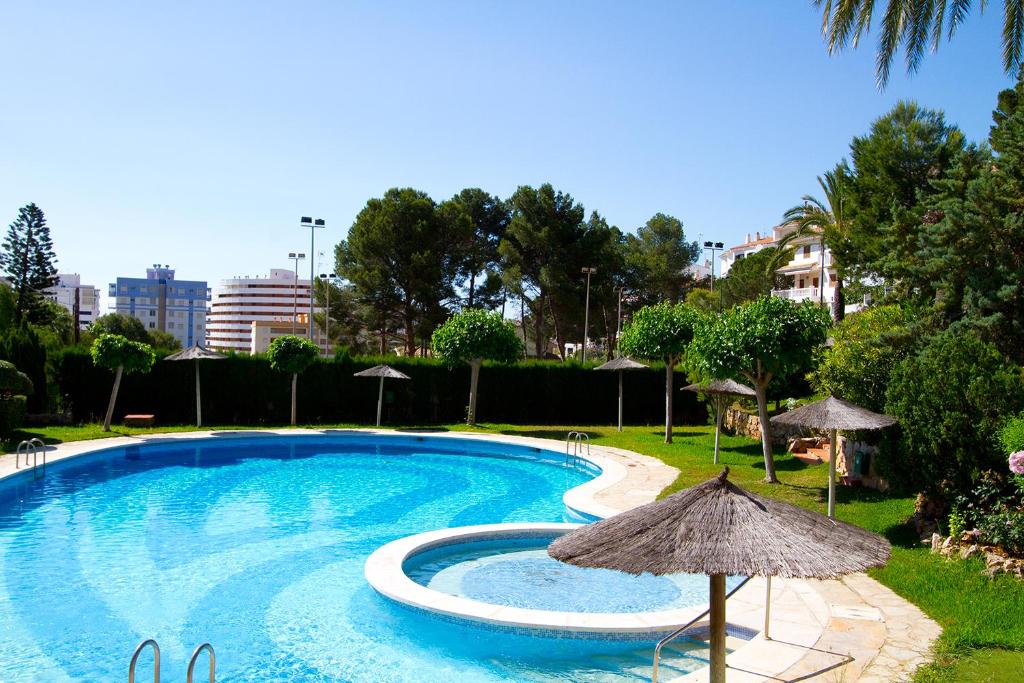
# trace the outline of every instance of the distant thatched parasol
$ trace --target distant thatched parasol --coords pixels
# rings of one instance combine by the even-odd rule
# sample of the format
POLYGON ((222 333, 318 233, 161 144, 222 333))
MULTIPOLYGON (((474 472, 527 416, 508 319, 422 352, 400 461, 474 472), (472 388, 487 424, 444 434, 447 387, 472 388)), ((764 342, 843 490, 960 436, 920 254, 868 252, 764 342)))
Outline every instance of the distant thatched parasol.
POLYGON ((193 346, 165 357, 165 360, 172 361, 186 361, 190 360, 195 361, 196 414, 196 423, 198 427, 202 425, 200 375, 199 360, 216 360, 225 359, 224 355, 210 350, 200 345, 193 345, 193 346))
POLYGON ((379 377, 380 379, 378 398, 376 426, 380 427, 382 410, 384 378, 403 379, 408 380, 410 377, 399 371, 387 365, 382 364, 353 374, 356 377, 379 377))
POLYGON ((613 371, 618 371, 618 423, 617 430, 621 433, 623 424, 623 371, 629 370, 646 369, 648 366, 630 359, 624 356, 620 356, 594 369, 596 370, 613 371))
POLYGON ((883 565, 891 552, 888 541, 863 529, 794 506, 745 491, 727 480, 728 467, 718 477, 660 500, 583 527, 558 538, 547 548, 550 557, 581 567, 613 569, 637 575, 646 572, 658 575, 681 573, 698 573, 710 576, 711 682, 725 681, 725 577, 729 575, 808 578, 830 578, 883 565))
POLYGON ((896 424, 896 420, 890 416, 879 414, 843 400, 831 396, 772 418, 772 424, 798 426, 830 432, 830 448, 828 494, 828 517, 835 517, 835 487, 837 434, 839 430, 849 431, 882 429, 896 424))
POLYGON ((716 424, 713 464, 719 464, 719 441, 723 416, 722 403, 723 396, 756 396, 755 390, 745 385, 729 379, 721 380, 717 379, 704 384, 691 384, 683 388, 683 390, 715 396, 716 424))

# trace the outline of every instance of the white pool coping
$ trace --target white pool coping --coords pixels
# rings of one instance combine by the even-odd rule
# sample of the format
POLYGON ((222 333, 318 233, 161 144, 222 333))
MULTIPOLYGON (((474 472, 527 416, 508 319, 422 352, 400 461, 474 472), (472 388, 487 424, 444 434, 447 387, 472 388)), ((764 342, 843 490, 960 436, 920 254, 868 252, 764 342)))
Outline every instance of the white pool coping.
POLYGON ((552 532, 568 532, 582 525, 567 523, 503 523, 441 529, 403 537, 382 546, 372 553, 365 563, 364 572, 366 579, 377 592, 399 603, 426 611, 465 620, 506 627, 584 633, 622 634, 663 633, 672 631, 695 618, 707 609, 705 604, 676 609, 626 613, 585 613, 521 608, 497 605, 444 593, 416 583, 404 572, 403 565, 408 558, 437 547, 477 541, 523 538, 548 535, 552 532))

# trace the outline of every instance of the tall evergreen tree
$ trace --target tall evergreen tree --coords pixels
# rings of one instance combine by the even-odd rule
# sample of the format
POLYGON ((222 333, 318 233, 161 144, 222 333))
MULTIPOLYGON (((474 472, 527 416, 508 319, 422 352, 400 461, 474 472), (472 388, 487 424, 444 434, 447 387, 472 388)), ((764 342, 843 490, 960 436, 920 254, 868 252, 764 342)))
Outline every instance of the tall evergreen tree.
POLYGON ((19 210, 18 216, 10 226, 0 254, 0 266, 7 276, 16 296, 14 320, 17 325, 23 322, 46 323, 46 308, 43 303, 43 291, 55 285, 57 280, 56 258, 44 213, 36 204, 30 203, 19 210))

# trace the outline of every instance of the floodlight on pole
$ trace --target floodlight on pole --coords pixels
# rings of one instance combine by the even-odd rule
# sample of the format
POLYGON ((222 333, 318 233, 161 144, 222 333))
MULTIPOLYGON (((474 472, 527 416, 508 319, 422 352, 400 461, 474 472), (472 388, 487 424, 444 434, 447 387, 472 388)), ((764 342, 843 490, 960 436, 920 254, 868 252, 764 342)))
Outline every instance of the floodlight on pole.
POLYGON ((313 290, 315 277, 314 272, 315 261, 314 256, 316 254, 315 247, 315 229, 326 229, 326 224, 324 219, 318 218, 314 220, 310 217, 304 216, 300 218, 300 227, 310 229, 311 238, 310 249, 310 295, 308 329, 308 337, 311 342, 314 338, 314 303, 313 290))
POLYGON ((295 335, 297 323, 297 302, 298 280, 298 261, 306 259, 305 253, 289 252, 288 258, 293 260, 294 266, 293 300, 293 310, 292 331, 292 335, 295 335))
POLYGON ((325 326, 325 335, 329 351, 330 348, 329 322, 330 320, 330 299, 331 287, 337 276, 334 272, 329 274, 320 274, 319 276, 320 280, 324 282, 326 290, 325 326))
POLYGON ((583 267, 580 272, 587 276, 585 314, 583 341, 582 361, 586 363, 587 344, 588 340, 589 308, 589 300, 590 280, 592 275, 597 273, 597 269, 593 267, 583 267))
POLYGON ((714 276, 715 270, 716 252, 724 250, 724 242, 719 242, 705 241, 703 244, 703 248, 711 251, 712 255, 711 262, 711 286, 710 286, 712 293, 714 290, 714 276))

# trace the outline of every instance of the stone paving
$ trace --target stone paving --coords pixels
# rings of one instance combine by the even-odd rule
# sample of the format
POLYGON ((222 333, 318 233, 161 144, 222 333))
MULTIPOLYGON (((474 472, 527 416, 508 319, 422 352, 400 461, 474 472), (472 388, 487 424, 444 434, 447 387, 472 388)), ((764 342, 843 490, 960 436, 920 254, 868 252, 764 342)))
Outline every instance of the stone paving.
MULTIPOLYGON (((727 617, 730 623, 757 631, 758 635, 731 653, 727 659, 729 683, 752 683, 762 681, 817 681, 833 683, 872 683, 908 681, 916 668, 930 659, 930 650, 942 629, 916 607, 861 572, 835 580, 776 580, 772 582, 770 639, 763 634, 766 581, 756 577, 733 596, 728 603, 727 617)), ((615 448, 593 446, 595 460, 604 459, 613 463, 596 487, 576 487, 577 498, 593 509, 610 512, 621 511, 655 500, 659 493, 674 481, 679 471, 654 458, 615 448)), ((46 449, 49 462, 106 448, 146 442, 207 437, 209 431, 133 437, 123 437, 65 444, 46 449)), ((559 450, 550 440, 492 435, 447 433, 436 436, 502 441, 559 450)), ((13 454, 0 456, 0 478, 16 473, 13 454)), ((707 668, 677 679, 675 683, 696 683, 708 680, 707 668)), ((319 434, 318 430, 275 430, 282 434, 319 434)))

